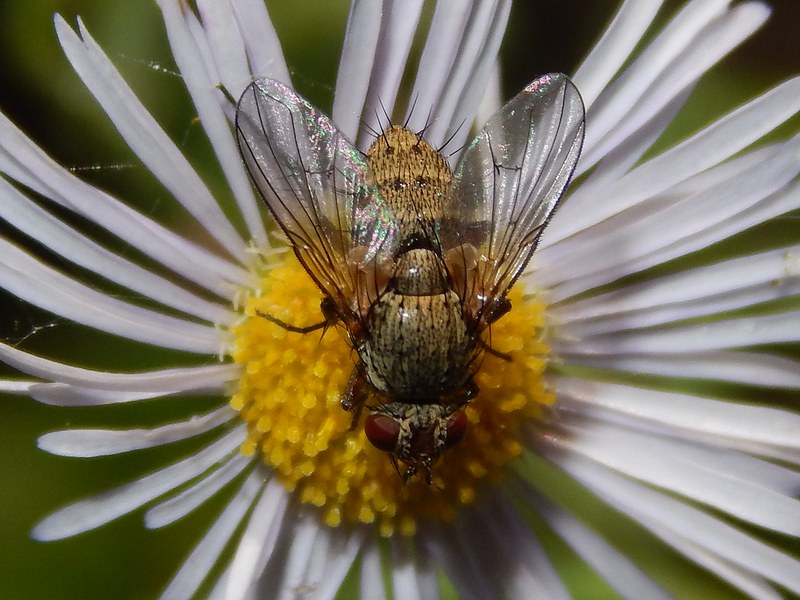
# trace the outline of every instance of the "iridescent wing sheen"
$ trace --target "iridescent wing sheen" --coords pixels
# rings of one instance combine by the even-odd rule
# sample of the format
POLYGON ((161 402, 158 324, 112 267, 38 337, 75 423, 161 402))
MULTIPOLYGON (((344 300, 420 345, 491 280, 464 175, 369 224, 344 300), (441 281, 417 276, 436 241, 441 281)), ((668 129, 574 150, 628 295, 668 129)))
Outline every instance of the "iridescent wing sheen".
POLYGON ((548 74, 534 81, 495 114, 465 150, 454 174, 453 190, 446 203, 440 234, 441 247, 453 275, 455 290, 479 321, 491 323, 493 314, 528 262, 571 177, 582 147, 584 128, 584 108, 580 95, 573 83, 564 74, 548 74))
POLYGON ((362 314, 380 292, 380 272, 382 263, 391 260, 398 236, 395 217, 369 179, 365 158, 343 135, 326 116, 286 85, 272 79, 257 79, 247 87, 237 105, 236 128, 240 150, 255 185, 290 242, 299 260, 323 292, 334 301, 341 318, 362 314))

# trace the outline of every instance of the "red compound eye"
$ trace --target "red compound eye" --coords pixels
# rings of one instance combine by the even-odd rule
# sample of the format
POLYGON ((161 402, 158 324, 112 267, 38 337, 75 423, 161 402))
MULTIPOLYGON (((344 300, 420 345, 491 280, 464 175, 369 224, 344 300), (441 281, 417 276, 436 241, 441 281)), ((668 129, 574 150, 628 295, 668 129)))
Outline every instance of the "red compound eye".
POLYGON ((392 453, 395 451, 400 431, 400 426, 394 418, 385 415, 377 414, 371 414, 366 417, 364 427, 365 433, 368 440, 377 448, 385 452, 392 453))
POLYGON ((445 448, 451 448, 460 442, 466 433, 469 421, 466 415, 463 411, 459 410, 448 419, 446 426, 445 448))

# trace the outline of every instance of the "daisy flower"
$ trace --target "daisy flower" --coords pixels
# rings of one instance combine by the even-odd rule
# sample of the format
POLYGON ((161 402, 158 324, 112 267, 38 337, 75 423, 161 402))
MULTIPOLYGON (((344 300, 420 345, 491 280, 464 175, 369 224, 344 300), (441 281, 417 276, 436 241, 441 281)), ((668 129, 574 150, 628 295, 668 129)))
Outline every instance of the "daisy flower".
MULTIPOLYGON (((68 60, 131 149, 186 214, 193 227, 170 228, 58 165, 7 118, 0 114, 0 212, 8 225, 38 242, 37 250, 0 238, 0 285, 10 293, 58 317, 142 345, 170 350, 175 359, 151 370, 94 370, 0 343, 0 359, 23 375, 2 380, 2 390, 56 406, 112 411, 168 405, 170 421, 147 427, 66 429, 42 434, 38 447, 59 456, 90 458, 162 448, 168 456, 194 438, 193 450, 120 486, 61 508, 35 526, 33 538, 50 542, 79 535, 136 511, 149 529, 170 527, 212 504, 220 509, 163 591, 162 597, 291 598, 414 598, 555 598, 612 592, 630 598, 665 598, 682 590, 662 567, 645 559, 652 544, 747 596, 769 599, 800 592, 800 562, 786 550, 800 532, 800 417, 790 409, 800 387, 800 366, 790 353, 800 336, 798 297, 800 246, 776 243, 753 250, 740 249, 741 233, 800 207, 800 136, 772 144, 756 143, 800 110, 800 78, 787 81, 665 151, 650 151, 705 73, 760 27, 770 11, 762 2, 691 1, 655 27, 660 1, 627 0, 578 69, 570 75, 585 105, 585 139, 574 178, 526 270, 509 296, 514 308, 491 326, 491 345, 475 378, 481 393, 465 408, 471 426, 463 441, 434 464, 432 485, 419 478, 404 484, 385 454, 372 447, 340 405, 356 357, 342 329, 301 336, 262 316, 300 325, 320 322, 321 292, 282 241, 249 179, 236 143, 233 103, 257 76, 292 84, 274 28, 262 0, 197 1, 196 10, 177 0, 159 0, 173 57, 227 185, 218 199, 118 72, 81 20, 73 25, 56 15, 55 29, 68 60), (125 251, 111 250, 75 224, 75 215, 122 242, 125 251), (591 593, 571 578, 574 558, 595 574, 591 593)), ((341 134, 365 153, 390 117, 445 150, 453 168, 470 137, 503 103, 496 60, 511 9, 511 1, 439 2, 429 15, 422 1, 354 1, 350 10, 330 116, 341 134), (415 39, 422 41, 418 60, 409 60, 415 39)))

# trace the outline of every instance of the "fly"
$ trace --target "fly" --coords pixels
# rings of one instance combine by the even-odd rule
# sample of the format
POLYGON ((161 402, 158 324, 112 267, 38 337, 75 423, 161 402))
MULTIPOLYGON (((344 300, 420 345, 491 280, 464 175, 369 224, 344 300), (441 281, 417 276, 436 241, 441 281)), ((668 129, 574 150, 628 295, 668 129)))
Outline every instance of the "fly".
POLYGON ((365 435, 375 447, 387 453, 394 464, 404 463, 406 483, 419 472, 431 483, 433 462, 465 436, 468 422, 464 409, 479 391, 473 380, 485 351, 491 351, 487 339, 489 327, 512 308, 506 296, 528 262, 571 177, 583 144, 584 106, 575 85, 564 74, 550 74, 537 79, 499 110, 465 149, 455 171, 421 135, 396 125, 379 134, 365 155, 355 148, 324 114, 283 83, 258 78, 246 88, 237 106, 236 127, 239 147, 252 180, 289 241, 299 261, 323 293, 322 323, 302 329, 262 315, 290 330, 303 333, 341 322, 358 357, 340 404, 357 419, 366 408, 365 435))

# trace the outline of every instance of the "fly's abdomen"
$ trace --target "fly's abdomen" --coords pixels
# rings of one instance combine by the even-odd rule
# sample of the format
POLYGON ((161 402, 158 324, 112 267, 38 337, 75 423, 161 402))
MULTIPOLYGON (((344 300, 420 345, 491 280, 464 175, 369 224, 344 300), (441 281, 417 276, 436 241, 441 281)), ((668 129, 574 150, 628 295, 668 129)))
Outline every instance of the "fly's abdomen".
POLYGON ((393 397, 410 400, 433 400, 464 385, 469 376, 472 359, 472 344, 466 328, 458 298, 452 291, 434 295, 407 295, 390 290, 372 308, 370 316, 370 337, 359 350, 369 382, 378 390, 393 397))
POLYGON ((359 351, 369 381, 376 389, 393 397, 416 401, 434 400, 462 386, 470 375, 469 368, 472 357, 472 344, 465 324, 461 302, 457 295, 449 289, 445 268, 441 257, 431 249, 415 248, 399 254, 389 290, 372 307, 369 317, 369 336, 359 351))

